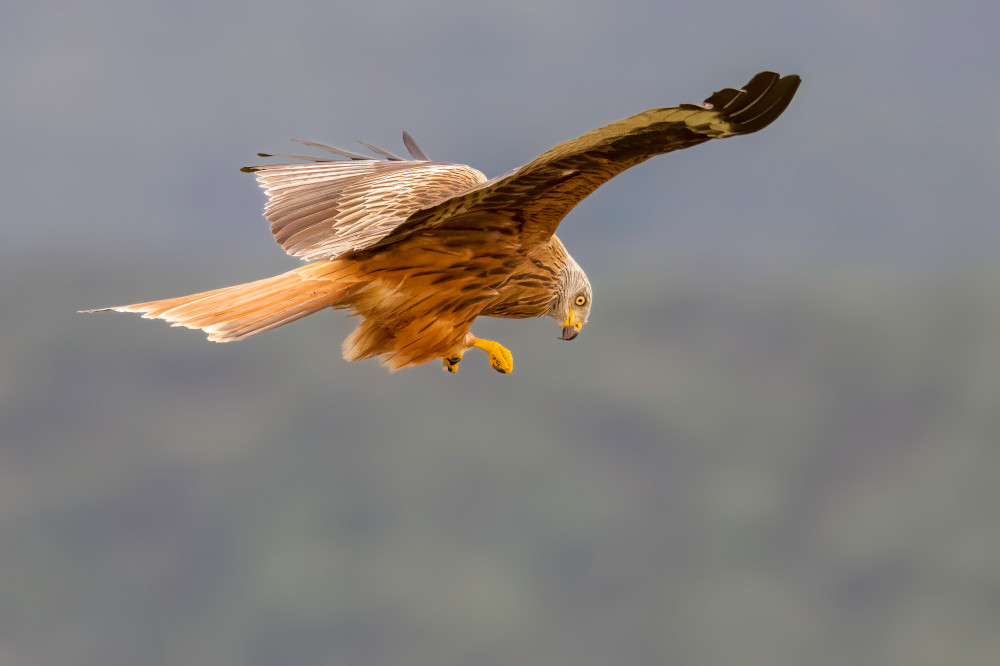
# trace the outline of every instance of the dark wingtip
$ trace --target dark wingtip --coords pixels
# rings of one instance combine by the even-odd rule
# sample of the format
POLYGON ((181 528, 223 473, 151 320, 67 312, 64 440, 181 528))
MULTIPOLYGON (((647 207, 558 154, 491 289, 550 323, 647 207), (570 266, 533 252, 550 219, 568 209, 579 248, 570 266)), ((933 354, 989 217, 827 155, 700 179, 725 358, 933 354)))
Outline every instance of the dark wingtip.
POLYGON ((741 89, 723 89, 710 96, 700 107, 718 109, 731 124, 734 131, 742 134, 756 132, 770 124, 780 116, 793 98, 801 82, 799 75, 789 75, 782 77, 777 73, 765 71, 756 75, 741 89))
POLYGON ((242 172, 248 173, 252 173, 260 169, 260 167, 252 166, 247 166, 240 168, 241 173, 242 172))
POLYGON ((736 124, 739 130, 744 133, 754 132, 764 128, 778 118, 791 102, 801 82, 800 76, 794 75, 789 75, 779 79, 774 73, 775 79, 764 89, 756 100, 745 105, 741 110, 730 114, 730 120, 736 124))

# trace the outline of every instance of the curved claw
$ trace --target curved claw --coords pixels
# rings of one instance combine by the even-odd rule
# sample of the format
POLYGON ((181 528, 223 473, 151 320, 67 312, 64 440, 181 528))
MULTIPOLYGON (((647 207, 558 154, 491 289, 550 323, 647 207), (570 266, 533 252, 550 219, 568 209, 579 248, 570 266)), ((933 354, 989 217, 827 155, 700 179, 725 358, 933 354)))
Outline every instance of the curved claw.
POLYGON ((452 374, 457 373, 459 363, 463 357, 459 356, 450 357, 442 358, 443 369, 452 374))

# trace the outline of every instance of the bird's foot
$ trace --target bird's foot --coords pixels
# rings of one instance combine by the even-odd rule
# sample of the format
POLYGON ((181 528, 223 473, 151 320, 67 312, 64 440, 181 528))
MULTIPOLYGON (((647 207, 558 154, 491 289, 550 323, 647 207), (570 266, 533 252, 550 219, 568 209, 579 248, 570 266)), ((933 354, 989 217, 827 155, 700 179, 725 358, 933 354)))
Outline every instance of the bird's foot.
POLYGON ((512 372, 513 368, 513 360, 511 352, 497 342, 483 339, 476 338, 472 345, 486 351, 490 358, 490 363, 493 368, 501 373, 507 374, 512 372))
POLYGON ((463 357, 460 353, 453 356, 442 358, 443 369, 450 373, 457 373, 459 363, 463 357))

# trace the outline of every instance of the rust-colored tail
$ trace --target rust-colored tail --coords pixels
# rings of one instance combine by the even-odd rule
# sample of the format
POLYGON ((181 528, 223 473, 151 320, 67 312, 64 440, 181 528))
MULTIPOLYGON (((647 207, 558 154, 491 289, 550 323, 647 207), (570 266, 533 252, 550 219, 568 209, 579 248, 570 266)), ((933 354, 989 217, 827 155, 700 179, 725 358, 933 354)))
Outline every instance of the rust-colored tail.
POLYGON ((116 307, 87 310, 82 312, 112 311, 142 313, 144 318, 162 319, 174 325, 203 330, 208 334, 208 339, 217 342, 233 341, 280 326, 336 304, 343 298, 354 281, 351 276, 354 272, 348 262, 329 260, 312 263, 273 277, 235 286, 169 299, 116 307))

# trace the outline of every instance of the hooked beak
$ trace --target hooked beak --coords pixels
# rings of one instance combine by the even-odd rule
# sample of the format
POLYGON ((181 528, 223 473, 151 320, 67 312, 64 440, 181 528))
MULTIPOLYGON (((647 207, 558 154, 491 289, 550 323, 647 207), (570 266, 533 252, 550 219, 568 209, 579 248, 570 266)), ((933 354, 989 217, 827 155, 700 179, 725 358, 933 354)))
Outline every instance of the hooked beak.
POLYGON ((564 322, 562 330, 561 340, 572 340, 578 335, 583 323, 575 319, 573 310, 571 308, 566 321, 564 322))

